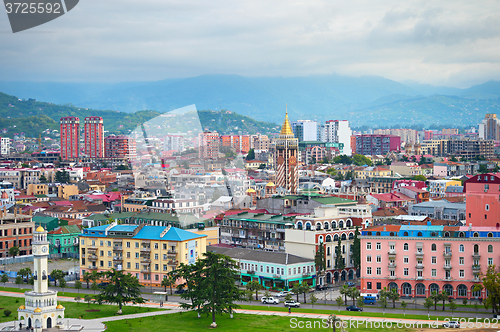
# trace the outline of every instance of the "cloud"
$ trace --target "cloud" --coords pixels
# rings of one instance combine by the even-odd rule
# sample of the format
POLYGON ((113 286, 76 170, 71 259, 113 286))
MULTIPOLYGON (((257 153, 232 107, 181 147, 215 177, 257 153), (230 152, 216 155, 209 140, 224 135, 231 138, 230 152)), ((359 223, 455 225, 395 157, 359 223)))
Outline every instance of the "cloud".
MULTIPOLYGON (((138 1, 122 0, 85 0, 66 15, 40 27, 17 34, 0 33, 0 76, 3 80, 108 81, 157 80, 165 78, 194 76, 215 73, 251 76, 296 76, 337 73, 351 75, 377 75, 397 80, 414 80, 426 83, 462 86, 477 79, 498 79, 499 54, 500 48, 499 5, 494 1, 421 1, 379 1, 357 0, 348 2, 315 0, 309 1, 283 1, 175 0, 171 1, 149 0, 138 1), (479 71, 475 75, 471 68, 479 71)), ((0 20, 0 32, 9 31, 7 20, 0 20)))

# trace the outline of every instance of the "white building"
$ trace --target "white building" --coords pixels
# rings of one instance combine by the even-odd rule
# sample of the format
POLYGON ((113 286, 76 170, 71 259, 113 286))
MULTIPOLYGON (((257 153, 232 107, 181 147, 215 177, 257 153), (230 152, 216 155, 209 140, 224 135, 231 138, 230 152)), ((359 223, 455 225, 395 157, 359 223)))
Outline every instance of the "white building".
POLYGON ((316 121, 308 120, 299 120, 291 122, 292 130, 296 139, 297 137, 299 141, 316 141, 319 139, 318 128, 318 124, 316 121))
POLYGON ((185 146, 184 143, 184 139, 185 138, 180 135, 168 135, 164 137, 164 151, 176 151, 181 152, 183 151, 185 146))
POLYGON ((1 137, 0 140, 0 155, 5 156, 10 154, 10 139, 7 137, 1 137))
POLYGON ((325 126, 325 141, 335 143, 343 143, 344 145, 343 153, 349 156, 352 154, 351 145, 351 141, 352 131, 349 124, 349 121, 345 120, 327 120, 325 126))

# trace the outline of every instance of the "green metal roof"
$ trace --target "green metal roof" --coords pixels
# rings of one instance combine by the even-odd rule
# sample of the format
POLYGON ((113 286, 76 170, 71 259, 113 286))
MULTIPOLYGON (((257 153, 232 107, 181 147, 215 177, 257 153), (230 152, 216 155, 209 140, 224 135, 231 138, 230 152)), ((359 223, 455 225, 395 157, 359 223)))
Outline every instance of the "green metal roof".
POLYGON ((47 216, 34 216, 32 219, 33 222, 37 224, 47 224, 54 221, 54 219, 57 223, 58 219, 58 218, 47 216))
POLYGON ((325 204, 331 205, 329 204, 338 205, 349 205, 356 204, 357 202, 353 200, 336 197, 313 197, 311 199, 321 204, 325 204))
POLYGON ((101 214, 95 214, 85 218, 86 219, 97 221, 102 221, 110 219, 108 218, 115 219, 120 219, 118 220, 129 218, 138 213, 136 212, 123 212, 121 213, 101 214))

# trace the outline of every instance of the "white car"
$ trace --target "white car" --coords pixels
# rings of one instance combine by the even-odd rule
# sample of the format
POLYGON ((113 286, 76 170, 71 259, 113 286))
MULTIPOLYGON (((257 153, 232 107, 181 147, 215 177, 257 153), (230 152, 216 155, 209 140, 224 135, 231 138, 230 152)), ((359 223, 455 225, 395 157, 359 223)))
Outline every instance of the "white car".
POLYGON ((267 304, 278 304, 280 302, 279 299, 272 297, 262 297, 261 300, 262 303, 267 304))
POLYGON ((293 300, 289 301, 285 301, 284 304, 285 307, 300 307, 300 303, 293 300))
POLYGON ((287 291, 282 291, 278 293, 274 296, 279 297, 284 297, 288 294, 290 293, 287 291))

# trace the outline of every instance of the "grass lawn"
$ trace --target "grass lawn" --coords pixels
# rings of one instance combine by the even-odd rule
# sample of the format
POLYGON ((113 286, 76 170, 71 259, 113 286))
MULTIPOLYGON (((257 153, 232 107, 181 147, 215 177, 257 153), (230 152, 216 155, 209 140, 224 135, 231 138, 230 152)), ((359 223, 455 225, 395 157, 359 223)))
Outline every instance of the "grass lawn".
MULTIPOLYGON (((198 331, 211 330, 223 332, 226 331, 250 332, 259 331, 264 331, 268 332, 297 330, 308 331, 316 330, 321 331, 333 331, 332 327, 327 329, 321 320, 317 319, 307 319, 294 317, 268 316, 241 314, 235 314, 232 320, 228 314, 216 315, 216 321, 218 325, 215 330, 210 327, 211 322, 211 317, 203 316, 198 319, 196 313, 192 312, 184 312, 144 318, 106 322, 107 328, 106 332, 145 331, 198 331), (301 329, 299 323, 303 324, 301 329)), ((373 328, 368 328, 363 325, 354 330, 365 332, 373 331, 373 328)), ((397 329, 378 328, 376 332, 384 332, 395 331, 397 329)), ((403 331, 409 332, 414 330, 402 328, 396 331, 403 331)))
MULTIPOLYGON (((90 304, 90 306, 85 302, 79 303, 71 302, 57 301, 65 307, 65 317, 70 318, 92 319, 96 318, 114 316, 118 310, 118 306, 114 305, 106 305, 90 304), (85 310, 98 310, 100 311, 90 312, 85 310)), ((17 319, 17 310, 20 305, 24 304, 24 299, 4 296, 0 296, 0 318, 0 322, 11 321, 17 319), (4 313, 5 308, 12 311, 10 317, 6 317, 4 313)), ((153 308, 124 306, 122 310, 122 315, 146 312, 151 311, 157 311, 161 309, 153 308)))
MULTIPOLYGON (((399 318, 425 320, 429 319, 427 315, 418 315, 412 314, 407 312, 405 316, 401 314, 397 313, 390 313, 390 309, 388 307, 384 316, 384 313, 372 312, 365 312, 347 311, 341 310, 339 313, 339 310, 310 309, 302 308, 292 308, 292 313, 307 313, 330 314, 350 316, 358 316, 362 317, 366 316, 371 317, 399 318)), ((288 308, 281 305, 275 306, 260 306, 240 305, 241 309, 245 309, 267 311, 273 311, 288 312, 288 308)), ((444 320, 445 316, 432 316, 432 309, 429 316, 431 320, 444 320)), ((455 311, 454 317, 460 317, 455 311)), ((448 318, 452 316, 450 311, 448 318)), ((477 321, 483 321, 480 317, 477 321)))
MULTIPOLYGON (((4 291, 18 293, 24 293, 29 290, 32 290, 32 288, 28 289, 19 288, 9 287, 5 287, 7 288, 0 287, 0 291, 4 291)), ((64 291, 66 292, 58 291, 58 296, 63 296, 75 298, 78 294, 78 292, 70 292, 64 291)), ((87 294, 80 293, 80 297, 82 297, 82 298, 87 294)), ((95 292, 98 293, 98 291, 95 292)), ((94 294, 89 294, 92 295, 94 294)))

